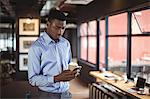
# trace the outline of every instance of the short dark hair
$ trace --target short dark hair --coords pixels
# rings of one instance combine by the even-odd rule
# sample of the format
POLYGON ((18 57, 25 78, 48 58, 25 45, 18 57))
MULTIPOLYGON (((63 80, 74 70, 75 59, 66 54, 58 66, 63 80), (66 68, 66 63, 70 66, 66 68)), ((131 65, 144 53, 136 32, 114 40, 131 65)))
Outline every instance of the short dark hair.
POLYGON ((66 21, 67 19, 67 18, 63 12, 59 10, 55 9, 57 8, 52 8, 49 13, 48 17, 48 21, 50 21, 54 19, 57 19, 62 21, 66 21))

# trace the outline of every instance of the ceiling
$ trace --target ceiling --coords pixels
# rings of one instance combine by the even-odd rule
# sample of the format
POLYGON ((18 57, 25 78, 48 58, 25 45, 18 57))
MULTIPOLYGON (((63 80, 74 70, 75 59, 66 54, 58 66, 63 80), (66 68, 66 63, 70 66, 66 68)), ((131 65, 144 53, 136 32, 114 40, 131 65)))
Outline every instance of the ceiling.
MULTIPOLYGON (((14 20, 19 16, 37 16, 41 17, 40 12, 45 4, 46 4, 46 1, 53 1, 53 6, 58 7, 63 11, 67 13, 68 13, 68 17, 70 22, 77 22, 77 21, 81 22, 94 19, 97 17, 101 17, 102 16, 107 15, 110 13, 118 12, 123 11, 127 11, 129 8, 136 7, 138 6, 146 3, 147 5, 145 6, 149 5, 149 0, 94 0, 87 4, 74 4, 64 3, 67 1, 84 1, 82 0, 0 0, 0 10, 1 22, 10 20, 14 20)), ((87 1, 89 0, 84 0, 87 1)), ((44 17, 43 15, 42 17, 44 17)))
POLYGON ((12 18, 14 18, 18 16, 18 15, 24 13, 28 13, 26 12, 30 13, 30 11, 38 12, 43 8, 41 7, 45 4, 46 0, 0 0, 1 7, 0 14, 2 18, 9 18, 7 19, 12 18))
MULTIPOLYGON (((49 1, 49 5, 47 6, 54 7, 60 7, 64 9, 62 10, 68 11, 72 11, 73 5, 70 6, 69 4, 63 5, 64 2, 68 0, 1 0, 0 1, 0 22, 3 23, 3 22, 6 23, 12 21, 13 21, 18 17, 26 16, 31 17, 37 16, 41 17, 40 12, 44 6, 47 2, 48 1, 49 1)), ((48 9, 43 9, 46 10, 48 9)), ((42 17, 44 17, 43 15, 42 17)), ((72 0, 69 0, 70 1, 72 0)))

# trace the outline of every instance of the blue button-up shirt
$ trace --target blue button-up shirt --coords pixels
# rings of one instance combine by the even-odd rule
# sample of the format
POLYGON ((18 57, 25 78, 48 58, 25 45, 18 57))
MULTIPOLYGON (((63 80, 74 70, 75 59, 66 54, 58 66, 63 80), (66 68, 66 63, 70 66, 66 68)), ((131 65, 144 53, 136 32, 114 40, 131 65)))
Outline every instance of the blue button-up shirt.
POLYGON ((46 32, 44 32, 43 35, 38 38, 32 45, 29 50, 28 55, 28 73, 29 83, 34 86, 38 86, 40 90, 47 91, 45 92, 50 92, 59 93, 67 91, 69 88, 69 82, 58 82, 54 83, 54 77, 62 72, 62 70, 67 70, 68 68, 68 64, 70 63, 72 55, 71 57, 71 53, 70 44, 65 38, 61 37, 60 36, 59 42, 55 43, 55 41, 50 38, 46 32))

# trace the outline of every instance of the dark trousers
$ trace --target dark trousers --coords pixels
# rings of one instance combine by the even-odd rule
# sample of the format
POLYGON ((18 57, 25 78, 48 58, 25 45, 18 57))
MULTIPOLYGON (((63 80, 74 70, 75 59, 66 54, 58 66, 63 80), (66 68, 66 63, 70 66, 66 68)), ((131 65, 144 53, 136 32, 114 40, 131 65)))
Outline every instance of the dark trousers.
POLYGON ((68 91, 61 93, 56 93, 46 92, 39 90, 39 99, 71 99, 72 97, 71 93, 68 91))

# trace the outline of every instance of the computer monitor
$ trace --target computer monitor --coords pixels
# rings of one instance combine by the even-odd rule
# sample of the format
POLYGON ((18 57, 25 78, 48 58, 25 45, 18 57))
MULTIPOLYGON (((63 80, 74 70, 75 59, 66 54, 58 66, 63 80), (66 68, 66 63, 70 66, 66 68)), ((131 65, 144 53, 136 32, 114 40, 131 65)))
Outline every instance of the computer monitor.
POLYGON ((137 88, 144 88, 146 80, 147 79, 141 78, 143 77, 138 77, 136 85, 137 88))

